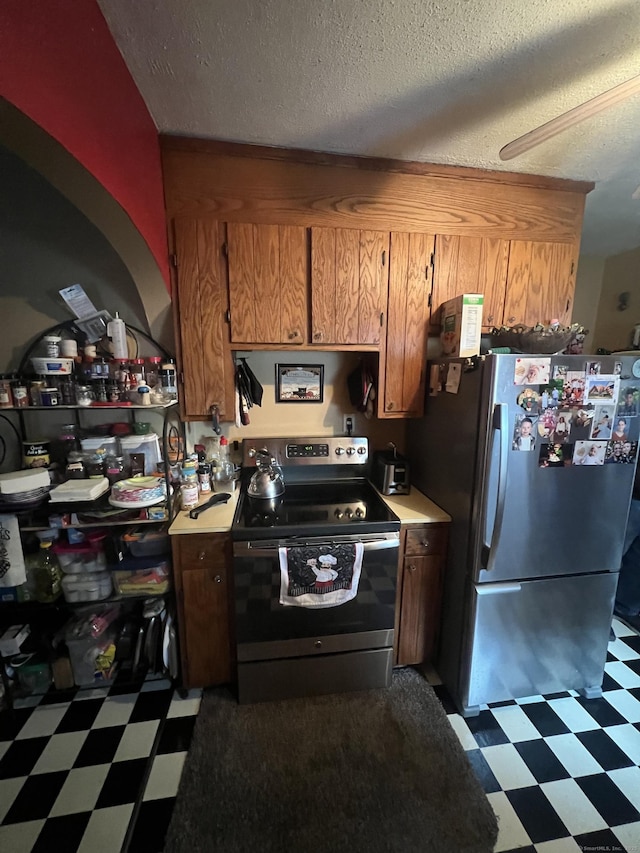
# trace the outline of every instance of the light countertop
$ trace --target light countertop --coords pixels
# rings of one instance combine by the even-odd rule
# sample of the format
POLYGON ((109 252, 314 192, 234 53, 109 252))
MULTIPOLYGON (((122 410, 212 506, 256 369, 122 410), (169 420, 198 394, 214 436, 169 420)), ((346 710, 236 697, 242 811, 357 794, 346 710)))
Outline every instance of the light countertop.
MULTIPOLYGON (((239 495, 237 488, 228 503, 214 506, 204 511, 196 520, 190 519, 188 510, 181 510, 171 525, 169 532, 172 535, 200 533, 222 533, 230 530, 239 495)), ((390 508, 404 524, 450 522, 450 516, 419 491, 412 487, 409 495, 381 496, 390 508)), ((204 503, 209 498, 208 494, 199 503, 204 503)))
POLYGON ((398 517, 403 524, 426 523, 436 523, 451 522, 451 517, 431 500, 412 486, 408 495, 380 495, 388 506, 398 517))
MULTIPOLYGON (((195 520, 189 518, 189 510, 180 510, 169 529, 169 534, 218 533, 226 532, 230 530, 240 491, 236 488, 229 501, 225 504, 217 504, 203 511, 201 515, 195 520)), ((198 505, 205 503, 214 493, 204 494, 198 505)))

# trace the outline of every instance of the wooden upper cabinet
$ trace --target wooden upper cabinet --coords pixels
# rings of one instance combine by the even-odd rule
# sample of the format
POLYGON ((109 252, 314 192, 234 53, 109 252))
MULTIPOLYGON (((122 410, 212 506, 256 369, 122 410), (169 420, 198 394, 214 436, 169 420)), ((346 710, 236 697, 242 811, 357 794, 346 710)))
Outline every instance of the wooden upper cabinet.
POLYGON ((228 309, 226 276, 222 249, 224 237, 222 224, 214 220, 189 219, 174 220, 175 247, 177 268, 176 323, 182 376, 181 407, 184 418, 209 417, 211 406, 217 405, 222 419, 234 419, 234 372, 232 360, 225 347, 226 329, 225 316, 228 309))
POLYGON ((505 325, 523 324, 534 325, 539 322, 548 325, 553 319, 565 324, 570 323, 575 285, 576 261, 577 250, 575 244, 525 241, 511 241, 503 321, 505 325))
POLYGON ((226 225, 231 337, 231 343, 304 344, 307 336, 308 250, 308 236, 306 227, 296 226, 230 223, 226 225))
POLYGON ((434 279, 432 302, 432 318, 431 323, 433 330, 439 332, 440 320, 440 306, 449 299, 464 293, 484 293, 483 326, 489 329, 496 325, 502 325, 505 288, 507 276, 509 253, 509 241, 493 238, 457 236, 437 236, 436 241, 434 279))
POLYGON ((391 233, 388 312, 386 343, 381 366, 384 381, 379 384, 383 393, 379 397, 378 416, 383 417, 419 416, 423 412, 425 375, 426 348, 429 318, 429 294, 431 289, 432 257, 434 249, 434 236, 429 234, 403 233, 391 233))
POLYGON ((311 227, 311 344, 363 344, 380 345, 387 299, 389 240, 388 232, 367 231, 336 228, 311 227))

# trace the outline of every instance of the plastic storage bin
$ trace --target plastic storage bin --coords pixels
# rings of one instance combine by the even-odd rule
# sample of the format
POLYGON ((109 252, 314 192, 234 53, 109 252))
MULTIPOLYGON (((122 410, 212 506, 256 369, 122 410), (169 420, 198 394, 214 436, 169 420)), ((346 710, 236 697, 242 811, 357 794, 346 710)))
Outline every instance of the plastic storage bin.
POLYGON ((143 453, 145 457, 145 475, 151 475, 156 472, 158 464, 161 460, 161 456, 159 439, 157 433, 150 433, 141 435, 122 436, 120 439, 122 454, 125 458, 125 461, 129 462, 131 453, 143 453))
POLYGON ((141 531, 135 529, 123 535, 122 539, 132 555, 136 557, 144 557, 157 556, 168 554, 170 550, 170 539, 167 530, 149 530, 141 531))
POLYGON ((70 603, 97 601, 107 598, 112 593, 112 580, 111 573, 104 571, 99 572, 85 572, 78 574, 65 574, 61 582, 65 600, 70 603))
POLYGON ((118 450, 118 438, 114 436, 92 436, 81 439, 80 443, 83 453, 90 453, 104 447, 107 455, 119 455, 118 450))
POLYGON ((95 684, 110 684, 115 671, 115 643, 116 633, 115 629, 110 628, 96 639, 89 634, 76 635, 74 626, 66 631, 65 640, 68 649, 75 685, 80 686, 87 686, 95 684))
POLYGON ((104 571, 107 566, 105 554, 102 548, 88 541, 75 545, 60 544, 52 546, 62 569, 65 574, 82 574, 100 572, 104 571))

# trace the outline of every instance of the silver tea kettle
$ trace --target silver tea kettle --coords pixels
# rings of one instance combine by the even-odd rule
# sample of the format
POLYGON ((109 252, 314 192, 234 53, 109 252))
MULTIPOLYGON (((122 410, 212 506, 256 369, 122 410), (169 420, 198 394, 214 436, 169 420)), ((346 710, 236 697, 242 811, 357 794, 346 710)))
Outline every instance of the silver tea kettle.
POLYGON ((282 470, 266 448, 258 451, 256 455, 256 470, 251 477, 247 490, 249 497, 264 499, 272 499, 284 494, 285 486, 282 470))

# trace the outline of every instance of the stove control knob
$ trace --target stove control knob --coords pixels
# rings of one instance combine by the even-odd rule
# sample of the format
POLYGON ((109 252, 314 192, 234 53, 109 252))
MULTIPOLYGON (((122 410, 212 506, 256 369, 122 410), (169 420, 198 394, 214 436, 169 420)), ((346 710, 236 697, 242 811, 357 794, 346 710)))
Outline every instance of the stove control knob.
POLYGON ((336 518, 340 519, 342 518, 344 514, 342 510, 340 508, 336 508, 334 514, 336 518))
POLYGON ((347 448, 346 452, 349 456, 353 455, 356 451, 354 447, 351 446, 347 448))
POLYGON ((353 516, 353 511, 349 508, 348 507, 345 511, 345 514, 347 518, 351 519, 353 516))
POLYGON ((363 518, 365 514, 362 508, 358 507, 355 512, 356 517, 361 518, 363 518))
POLYGON ((250 448, 247 452, 248 457, 252 459, 256 456, 256 452, 255 448, 250 448))
POLYGON ((322 647, 322 642, 319 640, 317 640, 316 642, 315 640, 314 647, 317 649, 321 649, 322 647))
POLYGON ((361 455, 365 454, 367 451, 366 452, 366 447, 362 446, 361 446, 357 448, 357 453, 361 455))
POLYGON ((345 452, 344 448, 339 446, 340 447, 337 447, 335 451, 336 455, 340 456, 344 454, 345 452))

